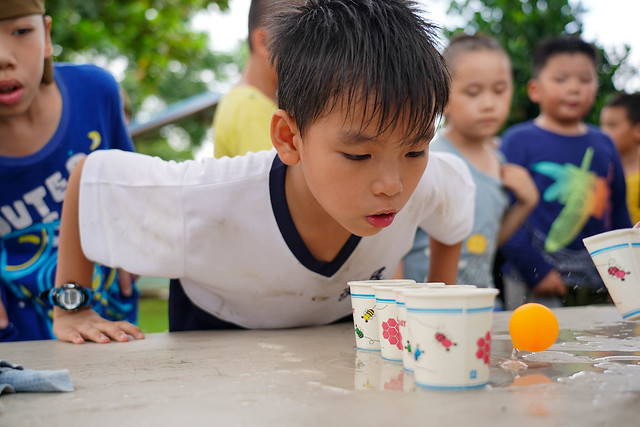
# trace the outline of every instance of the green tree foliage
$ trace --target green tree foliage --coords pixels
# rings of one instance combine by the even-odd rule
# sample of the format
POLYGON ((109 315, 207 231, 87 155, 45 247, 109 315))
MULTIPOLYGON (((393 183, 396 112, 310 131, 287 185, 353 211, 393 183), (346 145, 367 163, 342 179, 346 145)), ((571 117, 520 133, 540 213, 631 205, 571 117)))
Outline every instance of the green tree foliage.
MULTIPOLYGON (((510 55, 513 67, 514 83, 514 96, 512 110, 506 126, 534 118, 538 115, 539 109, 527 98, 526 83, 531 78, 530 65, 531 52, 545 38, 565 33, 572 34, 581 34, 583 25, 581 18, 586 11, 580 3, 573 7, 565 0, 452 0, 449 9, 449 14, 461 16, 466 24, 462 27, 445 29, 445 33, 447 37, 464 31, 471 34, 478 32, 491 35, 497 38, 510 55)), ((598 123, 599 112, 609 96, 616 91, 612 79, 617 70, 624 67, 631 47, 625 45, 625 50, 621 55, 614 52, 607 53, 596 44, 596 48, 600 51, 601 61, 598 67, 600 88, 596 104, 586 121, 598 123)))
MULTIPOLYGON (((213 72, 217 81, 225 81, 227 65, 242 61, 241 55, 213 54, 208 47, 208 34, 191 29, 190 22, 194 15, 209 8, 224 10, 229 8, 228 0, 50 0, 46 2, 47 12, 53 19, 52 34, 55 61, 92 62, 105 66, 123 63, 125 70, 121 84, 130 98, 134 113, 139 110, 144 102, 154 98, 161 104, 167 105, 207 90, 206 75, 213 72)), ((180 124, 187 138, 187 146, 182 150, 175 150, 160 136, 135 141, 137 148, 141 151, 167 158, 179 159, 192 157, 192 149, 200 144, 210 123, 195 119, 188 119, 180 124)))

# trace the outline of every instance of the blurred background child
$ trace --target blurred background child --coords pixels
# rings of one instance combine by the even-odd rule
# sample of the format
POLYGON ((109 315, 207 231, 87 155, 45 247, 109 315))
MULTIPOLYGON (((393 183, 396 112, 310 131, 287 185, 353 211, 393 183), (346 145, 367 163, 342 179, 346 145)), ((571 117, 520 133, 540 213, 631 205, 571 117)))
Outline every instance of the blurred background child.
MULTIPOLYGON (((431 144, 430 150, 449 152, 462 158, 470 168, 476 187, 475 208, 473 228, 472 233, 464 240, 458 270, 458 283, 473 284, 482 287, 494 287, 492 267, 497 246, 511 236, 534 207, 538 199, 538 192, 528 172, 521 166, 505 163, 502 155, 496 149, 496 135, 508 118, 513 90, 510 58, 494 38, 483 35, 460 35, 452 38, 443 55, 452 77, 452 87, 448 105, 445 110, 446 126, 444 133, 431 144), (516 202, 511 204, 506 190, 510 190, 516 202)), ((404 276, 423 282, 428 275, 429 255, 429 238, 425 232, 418 230, 412 251, 404 258, 404 276)))
POLYGON ((540 201, 525 223, 500 250, 512 268, 505 276, 507 303, 516 306, 527 300, 539 301, 551 306, 605 303, 609 300, 607 292, 593 263, 582 242, 583 238, 609 230, 632 226, 627 210, 624 176, 619 157, 611 140, 596 127, 585 123, 584 118, 593 106, 598 88, 597 68, 598 56, 594 47, 576 36, 563 35, 546 40, 532 54, 532 77, 527 86, 529 98, 539 106, 540 112, 536 119, 513 126, 504 133, 502 148, 507 160, 524 166, 529 170, 541 195, 540 201))
POLYGON ((251 0, 248 21, 248 33, 249 57, 240 79, 236 84, 222 99, 216 109, 213 123, 214 139, 214 157, 219 158, 225 156, 231 157, 244 154, 250 151, 256 152, 273 148, 270 136, 270 125, 272 116, 276 109, 275 101, 277 82, 277 77, 275 71, 269 61, 267 49, 267 34, 265 30, 265 17, 270 8, 275 4, 277 0, 251 0))
POLYGON ((625 176, 627 191, 627 205, 633 224, 638 223, 640 219, 640 93, 619 93, 614 96, 601 111, 600 124, 602 131, 608 135, 613 141, 620 156, 625 176))
MULTIPOLYGON (((0 341, 52 339, 52 306, 49 299, 39 294, 53 287, 57 263, 60 216, 68 178, 75 165, 90 152, 110 148, 133 151, 133 144, 126 129, 118 84, 109 73, 93 65, 52 64, 51 18, 45 15, 44 0, 27 1, 6 1, 0 7, 0 291, 2 297, 0 305, 0 341)), ((91 286, 94 293, 93 308, 112 320, 137 321, 137 292, 129 274, 118 275, 116 270, 99 266, 95 269, 91 286)))

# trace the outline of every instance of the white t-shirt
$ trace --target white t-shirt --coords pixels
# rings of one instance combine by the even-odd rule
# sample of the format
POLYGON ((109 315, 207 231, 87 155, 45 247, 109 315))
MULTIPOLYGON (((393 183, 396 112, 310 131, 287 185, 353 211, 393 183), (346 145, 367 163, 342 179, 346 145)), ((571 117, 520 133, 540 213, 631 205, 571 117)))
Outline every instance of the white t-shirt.
POLYGON ((402 258, 410 249, 418 226, 443 243, 452 244, 463 240, 472 229, 475 188, 467 166, 456 156, 443 153, 431 153, 426 171, 414 194, 389 227, 370 237, 352 236, 335 259, 329 263, 316 261, 304 245, 291 220, 284 193, 284 177, 286 169, 273 150, 238 157, 176 163, 133 153, 110 150, 97 152, 87 157, 81 181, 79 216, 82 248, 88 258, 105 265, 123 268, 132 273, 162 277, 179 278, 187 295, 199 307, 217 317, 247 328, 281 328, 327 324, 351 313, 347 281, 391 277, 402 258))

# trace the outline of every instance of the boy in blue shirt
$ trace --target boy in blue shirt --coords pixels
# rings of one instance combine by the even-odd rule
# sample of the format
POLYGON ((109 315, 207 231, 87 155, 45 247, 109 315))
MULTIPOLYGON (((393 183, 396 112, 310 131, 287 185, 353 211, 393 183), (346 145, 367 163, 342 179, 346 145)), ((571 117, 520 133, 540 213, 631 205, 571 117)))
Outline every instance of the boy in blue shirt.
POLYGON ((170 313, 170 323, 191 317, 195 309, 204 315, 182 329, 216 328, 212 318, 246 328, 288 328, 331 323, 352 313, 347 284, 349 280, 390 278, 402 257, 408 252, 418 226, 433 237, 430 280, 455 283, 461 242, 471 230, 475 188, 465 163, 453 155, 427 152, 436 121, 446 105, 450 82, 443 59, 434 46, 434 28, 420 17, 412 2, 402 0, 311 0, 275 11, 269 29, 270 55, 278 76, 278 107, 271 120, 271 138, 275 149, 238 157, 174 163, 114 150, 91 154, 72 174, 65 203, 60 238, 60 261, 56 282, 60 295, 68 295, 70 303, 55 308, 54 329, 57 337, 74 343, 120 341, 144 337, 139 329, 127 322, 109 322, 81 304, 93 261, 109 263, 135 273, 180 278, 184 294, 191 304, 170 313), (126 208, 127 216, 115 213, 126 208))
POLYGON ((532 79, 528 84, 528 96, 541 107, 539 116, 532 121, 513 126, 504 133, 502 150, 508 161, 524 166, 529 170, 540 193, 540 200, 523 227, 500 249, 503 255, 530 289, 532 299, 540 298, 549 305, 581 305, 607 301, 607 292, 582 242, 583 238, 609 230, 631 226, 625 200, 625 185, 622 167, 612 141, 594 126, 586 124, 583 120, 593 105, 597 91, 597 53, 593 46, 574 36, 563 35, 543 42, 534 52, 532 59, 532 79))
MULTIPOLYGON (((5 0, 0 9, 0 291, 2 298, 0 305, 0 341, 54 339, 52 331, 52 305, 48 297, 42 293, 53 287, 56 269, 60 215, 68 177, 74 166, 90 152, 107 148, 134 149, 123 121, 118 85, 108 73, 94 66, 58 64, 54 67, 51 60, 52 46, 50 36, 51 18, 44 15, 44 0, 5 0)), ((94 272, 90 284, 94 291, 93 305, 96 311, 111 319, 135 321, 137 316, 137 297, 128 274, 122 275, 123 291, 119 289, 116 270, 98 266, 94 272)))

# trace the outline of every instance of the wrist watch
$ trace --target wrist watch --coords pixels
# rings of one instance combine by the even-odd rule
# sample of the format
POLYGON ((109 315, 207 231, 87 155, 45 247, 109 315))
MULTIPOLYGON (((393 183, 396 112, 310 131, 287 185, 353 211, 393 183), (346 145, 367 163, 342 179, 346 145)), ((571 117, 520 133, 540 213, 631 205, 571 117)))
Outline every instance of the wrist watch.
POLYGON ((41 299, 50 301, 49 302, 53 305, 72 312, 80 310, 82 308, 90 306, 92 301, 93 291, 76 283, 69 282, 64 284, 59 288, 53 288, 43 291, 40 295, 41 299))

